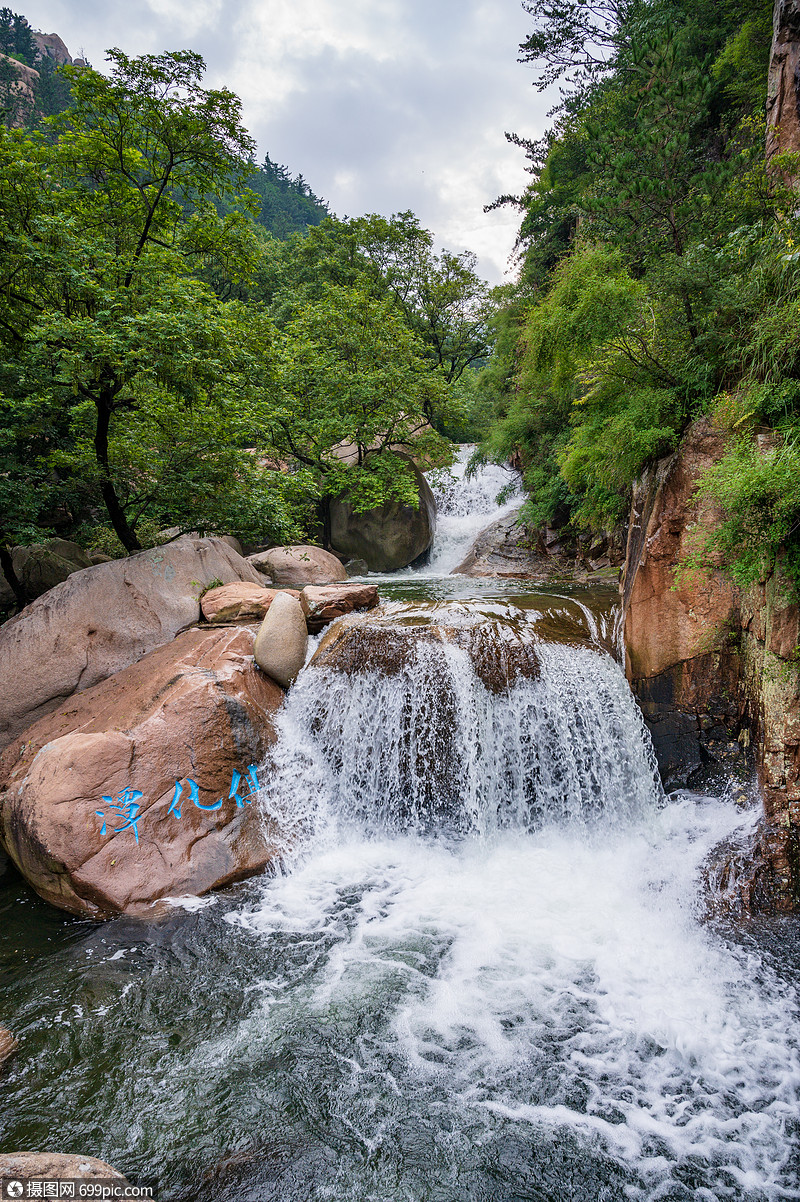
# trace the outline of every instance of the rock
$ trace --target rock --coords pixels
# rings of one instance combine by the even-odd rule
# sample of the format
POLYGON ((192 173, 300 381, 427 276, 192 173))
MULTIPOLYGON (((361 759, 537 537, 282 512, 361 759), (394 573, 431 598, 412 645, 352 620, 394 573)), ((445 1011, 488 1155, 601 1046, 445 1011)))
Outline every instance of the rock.
POLYGON ((102 563, 113 562, 113 557, 101 552, 89 552, 89 558, 91 566, 94 566, 102 563))
POLYGON ((30 118, 34 107, 36 92, 40 78, 39 72, 10 56, 0 53, 0 61, 5 69, 9 69, 14 78, 9 80, 4 103, 7 124, 14 129, 23 126, 30 118))
MULTIPOLYGON (((724 849, 710 860, 709 879, 716 879, 717 906, 789 910, 800 907, 797 849, 800 843, 800 679, 795 651, 800 641, 800 613, 779 562, 766 578, 743 593, 716 567, 675 580, 674 569, 693 546, 697 529, 711 533, 723 516, 709 501, 695 496, 695 485, 702 472, 725 453, 726 437, 701 420, 690 427, 677 451, 646 472, 634 491, 625 570, 622 583, 628 675, 650 730, 663 778, 669 786, 684 782, 701 789, 705 780, 748 775, 752 746, 761 784, 763 814, 751 843, 745 848, 724 849)), ((763 453, 774 445, 774 437, 758 436, 757 445, 763 453)))
POLYGON ((366 674, 392 677, 403 673, 428 646, 440 647, 444 642, 463 647, 469 656, 477 676, 489 691, 498 694, 507 692, 510 682, 521 677, 536 678, 540 669, 535 643, 530 639, 498 639, 492 630, 481 626, 396 625, 391 617, 387 620, 379 615, 353 616, 345 618, 323 636, 309 666, 352 676, 366 674))
POLYGON ((299 601, 287 593, 279 592, 272 603, 256 637, 254 652, 255 661, 262 670, 281 686, 287 688, 293 683, 305 662, 308 634, 305 615, 299 601))
POLYGON ((33 30, 32 36, 40 55, 51 59, 56 65, 71 64, 73 61, 65 44, 58 34, 46 34, 33 30))
POLYGON ((452 573, 475 577, 500 577, 546 579, 553 569, 547 556, 541 553, 536 546, 531 546, 531 539, 524 526, 519 524, 519 510, 517 509, 486 527, 478 536, 465 557, 452 573))
POLYGON ((357 558, 347 560, 344 564, 348 577, 363 576, 367 574, 369 570, 366 560, 357 558))
POLYGON ((675 571, 695 545, 697 529, 707 530, 720 522, 722 513, 716 503, 695 496, 696 484, 702 473, 723 455, 726 445, 726 436, 701 419, 689 429, 678 451, 647 472, 635 490, 629 530, 627 557, 621 586, 625 610, 625 634, 629 657, 629 676, 634 681, 651 677, 707 651, 708 631, 725 627, 736 610, 738 590, 718 568, 692 574, 676 584, 675 571))
MULTIPOLYGON (((14 1055, 19 1046, 18 1042, 11 1033, 4 1027, 0 1026, 0 1073, 2 1073, 4 1064, 14 1055)), ((3 1173, 0 1169, 0 1179, 3 1173)))
POLYGON ((261 871, 274 855, 274 848, 266 839, 258 806, 243 796, 252 789, 251 765, 260 765, 274 736, 272 718, 284 698, 280 689, 256 670, 252 660, 254 628, 192 628, 108 679, 80 693, 25 731, 23 743, 9 747, 0 759, 0 840, 26 879, 46 902, 96 920, 119 914, 152 914, 151 902, 164 896, 197 895, 261 871))
POLYGON ((20 1153, 0 1154, 0 1180, 10 1178, 48 1180, 67 1180, 71 1179, 102 1180, 110 1179, 128 1185, 126 1178, 109 1164, 93 1157, 47 1152, 24 1152, 20 1153))
POLYGON ((378 604, 378 590, 373 584, 350 584, 323 586, 308 586, 302 590, 300 598, 301 605, 306 618, 309 632, 315 634, 337 618, 358 609, 369 609, 378 604))
POLYGON ((243 548, 241 542, 233 536, 229 535, 220 536, 221 541, 225 542, 238 554, 243 556, 243 548))
POLYGON ((256 571, 224 543, 215 539, 180 539, 173 543, 76 572, 0 627, 0 748, 74 692, 84 690, 127 666, 200 618, 200 595, 211 580, 263 582, 256 571))
POLYGON ((29 601, 33 600, 67 579, 72 574, 92 565, 92 558, 76 543, 60 539, 52 539, 44 543, 15 547, 12 553, 12 565, 29 601))
POLYGON ((319 547, 311 545, 295 545, 274 548, 248 556, 248 562, 278 588, 302 587, 308 584, 325 584, 348 580, 347 573, 337 557, 319 547))
POLYGON ((200 604, 203 616, 207 621, 221 623, 239 620, 259 620, 263 619, 276 592, 263 586, 245 582, 235 582, 210 589, 202 595, 200 604))
MULTIPOLYGON (((767 135, 766 148, 768 162, 777 154, 800 152, 800 0, 776 0, 774 7, 773 35, 767 89, 767 135)), ((794 182, 795 170, 788 182, 794 182)))
POLYGON ((429 485, 419 468, 404 456, 413 469, 419 494, 419 509, 394 502, 357 514, 345 500, 335 499, 330 502, 330 545, 347 559, 358 558, 366 562, 370 571, 391 572, 409 565, 429 550, 432 545, 436 521, 436 503, 429 485))
POLYGON ((237 621, 259 621, 263 619, 275 597, 282 591, 299 600, 301 595, 300 591, 291 589, 281 590, 266 588, 265 586, 239 582, 209 590, 201 597, 201 609, 205 620, 218 624, 237 621))

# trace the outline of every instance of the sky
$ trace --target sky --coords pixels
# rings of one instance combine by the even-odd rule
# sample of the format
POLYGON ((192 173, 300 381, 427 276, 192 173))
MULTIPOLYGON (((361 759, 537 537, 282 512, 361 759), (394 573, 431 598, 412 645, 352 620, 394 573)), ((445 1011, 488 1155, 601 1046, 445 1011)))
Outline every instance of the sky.
POLYGON ((186 48, 200 52, 207 62, 206 87, 227 86, 242 98, 244 123, 258 143, 258 151, 300 173, 339 217, 412 210, 440 245, 453 252, 474 251, 480 273, 494 285, 506 277, 520 215, 510 206, 485 215, 482 208, 500 194, 521 192, 528 180, 523 151, 505 141, 505 130, 536 138, 545 130, 551 99, 536 92, 529 69, 517 62, 518 45, 529 31, 530 19, 517 0, 19 0, 10 7, 26 16, 32 28, 60 34, 73 57, 84 54, 96 69, 105 70, 105 49, 117 45, 131 56, 186 48))

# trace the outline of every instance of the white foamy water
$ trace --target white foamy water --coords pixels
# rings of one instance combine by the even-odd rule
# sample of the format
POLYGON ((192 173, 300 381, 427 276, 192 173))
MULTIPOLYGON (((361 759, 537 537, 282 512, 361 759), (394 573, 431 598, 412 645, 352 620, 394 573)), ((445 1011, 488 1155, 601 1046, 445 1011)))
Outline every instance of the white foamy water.
POLYGON ((493 522, 507 515, 519 506, 524 497, 519 474, 512 469, 490 464, 480 468, 470 479, 466 478, 467 465, 475 446, 461 446, 456 463, 446 472, 431 473, 429 478, 437 503, 437 523, 434 541, 428 563, 423 568, 414 570, 414 574, 422 577, 447 575, 459 564, 480 532, 493 522), (497 504, 497 494, 511 486, 511 492, 501 506, 497 504))
POLYGON ((485 690, 458 647, 424 648, 396 677, 305 670, 285 707, 268 812, 305 812, 292 834, 291 874, 264 884, 260 899, 227 917, 261 939, 317 949, 290 997, 283 979, 262 982, 261 1037, 270 1040, 287 1024, 350 1032, 347 1054, 339 1052, 334 1109, 364 1152, 361 1167, 341 1165, 322 1198, 531 1198, 603 1200, 768 1200, 799 1197, 796 1152, 800 1087, 796 1003, 785 986, 756 958, 733 948, 698 920, 697 873, 710 848, 754 821, 720 800, 689 795, 662 799, 638 711, 612 659, 587 649, 540 645, 541 673, 495 695, 485 690), (396 1159, 410 1121, 432 1163, 451 1183, 430 1196, 408 1180, 396 1159), (498 1192, 484 1191, 487 1172, 498 1192))
POLYGON ((342 827, 357 822, 374 831, 438 830, 486 835, 509 825, 522 829, 555 822, 585 825, 600 818, 607 827, 647 812, 659 798, 655 763, 640 714, 620 669, 609 656, 583 648, 536 642, 534 679, 521 678, 497 696, 480 681, 465 650, 445 641, 421 641, 395 677, 366 669, 353 675, 309 666, 300 676, 276 720, 280 734, 263 797, 264 806, 295 843, 299 830, 304 845, 313 830, 317 839, 336 840, 342 827))

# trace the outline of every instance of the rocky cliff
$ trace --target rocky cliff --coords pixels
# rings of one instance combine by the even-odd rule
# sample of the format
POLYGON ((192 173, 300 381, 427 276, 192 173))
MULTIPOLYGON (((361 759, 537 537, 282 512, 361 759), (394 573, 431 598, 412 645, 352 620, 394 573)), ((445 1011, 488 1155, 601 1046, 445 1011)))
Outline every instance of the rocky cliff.
MULTIPOLYGON (((773 38, 770 61, 766 112, 768 121, 766 150, 768 159, 783 152, 795 153, 800 150, 800 0, 776 0, 774 8, 773 38)), ((797 173, 791 172, 795 179, 797 173)))
POLYGON ((798 607, 779 568, 746 593, 737 587, 714 565, 703 571, 686 572, 685 563, 699 536, 721 518, 715 505, 695 493, 701 473, 724 453, 726 436, 703 420, 691 426, 678 450, 648 470, 635 486, 622 582, 627 673, 648 722, 667 788, 682 783, 701 785, 710 775, 757 769, 765 811, 740 889, 744 905, 791 909, 800 904, 800 631, 798 607))

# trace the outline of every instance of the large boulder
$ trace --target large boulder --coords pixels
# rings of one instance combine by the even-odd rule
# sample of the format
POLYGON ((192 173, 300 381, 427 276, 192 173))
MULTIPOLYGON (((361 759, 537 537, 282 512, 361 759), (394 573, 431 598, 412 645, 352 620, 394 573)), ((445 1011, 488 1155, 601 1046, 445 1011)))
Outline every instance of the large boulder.
MULTIPOLYGON (((118 1185, 127 1186, 127 1179, 110 1165, 94 1157, 52 1152, 23 1152, 17 1153, 0 1154, 0 1179, 20 1179, 32 1184, 31 1179, 39 1181, 63 1181, 82 1179, 89 1181, 100 1180, 112 1180, 118 1185)), ((25 1197, 33 1197, 33 1193, 27 1193, 25 1197)))
POLYGON ((257 770, 274 735, 272 717, 283 700, 282 690, 256 670, 252 660, 253 627, 207 628, 192 628, 115 675, 78 694, 26 730, 21 745, 13 744, 0 758, 0 840, 24 876, 46 902, 95 920, 119 914, 152 914, 151 903, 164 896, 200 894, 260 871, 274 856, 253 797, 257 770))
POLYGON ((82 691, 129 665, 200 618, 200 596, 210 583, 245 581, 261 585, 262 579, 251 565, 221 540, 182 538, 171 544, 78 571, 0 627, 0 748, 75 691, 82 691))
POLYGON ((305 615, 299 601, 287 592, 279 592, 272 603, 259 629, 254 648, 255 662, 266 674, 286 689, 293 683, 304 664, 307 650, 308 633, 305 615))
POLYGON ((488 525, 476 538, 463 560, 452 570, 452 574, 480 577, 497 577, 546 579, 554 570, 545 553, 531 543, 529 532, 519 519, 518 509, 488 525))
POLYGON ((21 582, 29 599, 35 599, 65 580, 76 571, 92 566, 92 561, 88 553, 76 543, 61 539, 51 539, 44 543, 15 548, 12 554, 12 561, 16 575, 21 582))
MULTIPOLYGON (((364 675, 393 677, 404 674, 418 657, 430 648, 435 655, 444 644, 458 645, 467 653, 477 676, 486 689, 495 694, 505 694, 513 681, 519 678, 536 678, 541 671, 535 642, 524 630, 518 638, 509 627, 508 637, 498 638, 496 631, 485 625, 401 624, 391 613, 381 614, 380 609, 376 614, 346 616, 323 635, 308 666, 353 677, 364 675)), ((583 640, 576 638, 574 626, 565 641, 576 643, 583 640)), ((435 693, 442 680, 435 680, 431 687, 435 693)), ((447 671, 442 671, 441 679, 447 678, 447 671)))
POLYGON ((248 562, 277 588, 301 588, 308 584, 325 584, 348 580, 347 572, 338 558, 319 547, 311 545, 290 545, 271 549, 248 556, 248 562))
POLYGON ((417 509, 395 502, 391 502, 362 513, 356 513, 346 500, 334 499, 330 502, 330 541, 333 548, 347 559, 356 558, 364 560, 370 571, 391 572, 409 565, 429 550, 432 544, 436 525, 436 502, 427 480, 419 469, 411 460, 407 460, 413 470, 418 490, 419 504, 417 509))
POLYGON ((377 586, 365 583, 350 583, 330 586, 309 586, 302 590, 300 601, 306 619, 309 632, 315 634, 336 619, 355 610, 370 609, 377 605, 379 600, 377 586))

